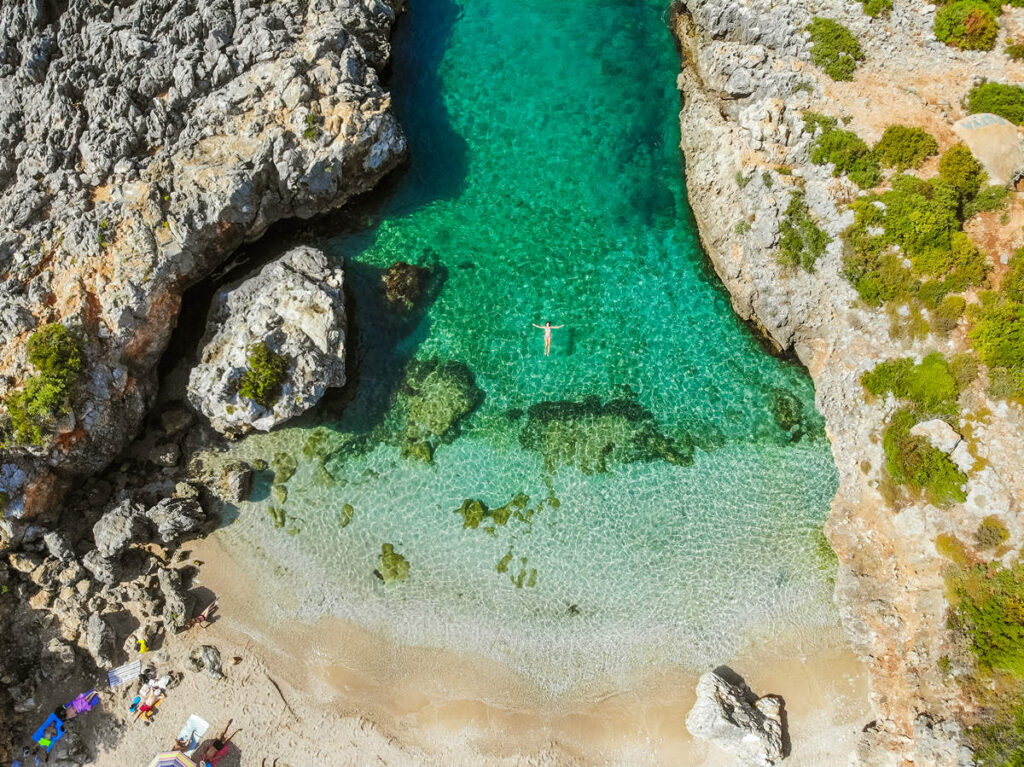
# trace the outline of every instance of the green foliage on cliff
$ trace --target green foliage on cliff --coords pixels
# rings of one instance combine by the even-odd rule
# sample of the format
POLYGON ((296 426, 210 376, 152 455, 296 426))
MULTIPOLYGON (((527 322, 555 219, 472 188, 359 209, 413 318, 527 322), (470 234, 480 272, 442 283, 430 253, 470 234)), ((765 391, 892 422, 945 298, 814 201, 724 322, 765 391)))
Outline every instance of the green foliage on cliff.
POLYGON ((950 627, 965 634, 970 638, 970 647, 982 669, 1005 671, 1024 681, 1024 563, 1019 562, 1008 568, 991 563, 956 569, 947 575, 947 590, 951 608, 950 627))
POLYGON ((910 357, 882 362, 862 376, 862 383, 869 392, 876 396, 890 394, 915 406, 918 412, 929 417, 938 415, 951 416, 957 413, 957 401, 962 387, 945 356, 940 353, 932 353, 917 364, 910 357))
POLYGON ((10 420, 4 442, 25 445, 41 445, 45 442, 52 420, 70 411, 70 395, 80 379, 85 365, 83 352, 77 339, 65 326, 55 323, 41 327, 31 335, 26 345, 28 361, 38 372, 25 380, 21 389, 8 395, 5 402, 10 420))
POLYGON ((938 152, 938 144, 930 134, 918 127, 898 125, 889 125, 873 149, 882 167, 893 167, 901 172, 908 169, 917 168, 929 157, 938 152))
POLYGON ((966 145, 961 143, 952 147, 944 153, 939 163, 939 177, 953 188, 959 196, 961 207, 976 198, 987 178, 987 174, 966 145))
POLYGON ((814 17, 807 28, 812 45, 811 56, 813 63, 823 69, 828 76, 837 81, 851 81, 857 64, 865 58, 858 40, 846 27, 831 19, 814 17))
POLYGON ((981 0, 960 0, 940 8, 936 14, 934 28, 936 37, 949 45, 965 50, 992 50, 1000 27, 996 20, 996 14, 991 7, 981 0))
POLYGON ((1024 86, 989 82, 973 87, 967 97, 967 105, 969 113, 994 113, 1018 125, 1024 123, 1024 86))
POLYGON ((279 399, 282 385, 286 379, 290 364, 288 358, 271 350, 263 340, 250 347, 247 358, 247 368, 242 377, 239 392, 241 396, 251 400, 268 409, 279 399))
MULTIPOLYGON (((830 123, 812 116, 810 125, 822 127, 822 132, 812 147, 810 155, 811 161, 816 164, 834 163, 834 175, 846 175, 862 188, 870 188, 877 185, 881 177, 878 159, 867 144, 853 132, 837 128, 834 120, 830 123)), ((808 115, 804 115, 805 128, 808 124, 808 115)))
POLYGON ((802 192, 798 191, 792 194, 780 226, 781 239, 777 257, 780 263, 792 266, 798 266, 811 273, 817 261, 823 254, 831 239, 817 224, 811 215, 802 192))
POLYGON ((910 434, 910 429, 922 419, 909 407, 896 412, 883 436, 883 448, 885 453, 887 472, 895 482, 923 495, 932 504, 942 506, 954 502, 962 502, 967 499, 963 487, 968 477, 956 467, 945 453, 935 447, 924 437, 910 434))
POLYGON ((1004 276, 1000 292, 988 291, 982 294, 980 303, 971 309, 970 315, 974 323, 969 335, 980 357, 990 369, 990 375, 993 385, 989 393, 1005 398, 1024 398, 1024 249, 1017 252, 1011 261, 1009 272, 1004 276))
POLYGON ((974 535, 976 543, 980 549, 989 549, 997 547, 1003 544, 1009 537, 1009 532, 996 515, 992 515, 984 519, 979 525, 974 535))
POLYGON ((887 15, 892 9, 893 5, 892 0, 861 0, 865 14, 874 18, 883 15, 887 15))

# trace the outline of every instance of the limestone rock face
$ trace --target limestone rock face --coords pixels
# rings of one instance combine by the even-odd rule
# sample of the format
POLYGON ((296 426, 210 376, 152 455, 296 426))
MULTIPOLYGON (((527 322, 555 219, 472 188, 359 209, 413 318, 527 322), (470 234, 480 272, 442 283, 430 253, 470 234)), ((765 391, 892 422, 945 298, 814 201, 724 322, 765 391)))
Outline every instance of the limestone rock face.
POLYGON ((97 551, 105 558, 113 558, 119 556, 131 543, 148 540, 149 528, 146 524, 144 506, 127 499, 105 513, 92 528, 97 551))
POLYGON ((779 763, 784 758, 781 701, 776 695, 757 698, 739 676, 725 666, 702 675, 697 686, 697 700, 686 719, 686 727, 692 735, 711 742, 736 755, 735 767, 768 767, 779 763))
POLYGON ((72 395, 72 413, 49 426, 43 445, 20 445, 0 451, 0 489, 8 494, 7 513, 27 517, 53 505, 68 478, 102 470, 133 435, 156 393, 156 365, 174 328, 183 291, 222 263, 238 245, 259 237, 274 221, 289 217, 309 217, 338 206, 373 187, 405 154, 406 144, 378 75, 390 56, 388 35, 404 0, 318 0, 314 2, 264 2, 256 0, 154 0, 132 3, 69 2, 0 3, 0 266, 0 373, 5 389, 18 389, 31 373, 24 347, 33 330, 48 322, 61 322, 80 337, 87 366, 72 395))
POLYGON ((341 269, 330 266, 324 253, 306 246, 293 249, 239 285, 220 291, 211 307, 201 360, 191 373, 188 390, 189 401, 208 418, 215 429, 227 435, 240 435, 252 430, 266 431, 316 404, 327 388, 342 386, 346 380, 344 359, 346 322, 341 269), (239 393, 251 348, 264 342, 271 351, 288 359, 288 371, 275 400, 267 407, 239 393))

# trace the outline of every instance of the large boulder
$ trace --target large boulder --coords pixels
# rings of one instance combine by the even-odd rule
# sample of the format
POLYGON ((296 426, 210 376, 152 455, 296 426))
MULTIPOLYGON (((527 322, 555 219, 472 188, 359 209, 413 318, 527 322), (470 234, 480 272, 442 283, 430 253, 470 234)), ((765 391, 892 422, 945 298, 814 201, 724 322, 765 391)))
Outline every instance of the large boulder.
POLYGON ((779 763, 784 757, 784 738, 782 724, 782 700, 776 696, 756 697, 741 677, 725 666, 702 675, 697 686, 697 700, 686 719, 686 727, 695 737, 707 740, 736 755, 735 767, 768 767, 779 763))
POLYGON ((344 385, 346 320, 341 269, 330 265, 322 251, 301 245, 264 267, 258 274, 218 293, 211 308, 200 362, 191 373, 187 396, 194 407, 208 417, 214 428, 231 437, 255 430, 266 431, 314 406, 327 388, 344 385), (277 380, 263 386, 261 394, 255 394, 249 381, 268 381, 260 375, 269 364, 257 361, 261 353, 282 364, 277 380))
POLYGON ((116 557, 134 542, 149 542, 150 530, 146 520, 144 506, 128 498, 105 513, 93 526, 93 532, 96 549, 102 557, 109 559, 116 557))
POLYGON ((189 619, 194 600, 185 585, 180 571, 174 569, 160 568, 157 572, 159 588, 164 600, 163 614, 162 615, 166 631, 170 633, 176 633, 180 631, 186 626, 189 619))
POLYGON ((116 635, 108 623, 97 613, 93 613, 89 618, 86 630, 86 648, 100 669, 110 669, 116 665, 116 635))
POLYGON ((206 520, 206 516, 199 502, 193 498, 165 498, 146 511, 146 516, 156 529, 156 536, 160 543, 167 545, 175 544, 182 538, 200 532, 206 520))

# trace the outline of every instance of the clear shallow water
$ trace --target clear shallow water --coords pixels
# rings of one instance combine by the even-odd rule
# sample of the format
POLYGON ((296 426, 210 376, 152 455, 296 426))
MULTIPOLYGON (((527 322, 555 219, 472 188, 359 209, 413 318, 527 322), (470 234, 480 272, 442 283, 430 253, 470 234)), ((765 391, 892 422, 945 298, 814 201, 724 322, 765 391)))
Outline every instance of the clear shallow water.
MULTIPOLYGON (((706 269, 685 197, 678 138, 677 58, 660 0, 602 0, 587 4, 541 0, 416 0, 396 37, 393 89, 400 119, 410 137, 412 164, 378 210, 366 209, 356 229, 339 233, 328 249, 345 262, 352 305, 352 399, 326 406, 299 427, 248 439, 236 451, 247 458, 293 455, 300 466, 272 499, 269 471, 224 537, 270 561, 303 593, 296 610, 307 617, 333 613, 405 642, 479 651, 558 689, 597 678, 615 678, 662 663, 704 664, 726 659, 754 636, 835 622, 818 542, 837 477, 805 373, 769 355, 731 312, 727 297, 706 269), (484 398, 474 412, 434 444, 433 465, 403 455, 402 370, 409 359, 453 361, 471 373, 484 398), (430 267, 433 276, 423 308, 404 318, 382 305, 378 270, 400 259, 430 267), (456 509, 470 497, 499 508, 519 493, 530 497, 517 516, 467 529, 456 509), (408 581, 383 585, 373 574, 386 541, 411 563, 408 581), (545 358, 539 322, 566 325, 555 333, 552 355, 545 358), (283 508, 287 521, 275 529, 269 507, 283 508), (537 403, 583 400, 594 396, 586 408, 537 403)), ((446 405, 423 404, 428 417, 446 405)))

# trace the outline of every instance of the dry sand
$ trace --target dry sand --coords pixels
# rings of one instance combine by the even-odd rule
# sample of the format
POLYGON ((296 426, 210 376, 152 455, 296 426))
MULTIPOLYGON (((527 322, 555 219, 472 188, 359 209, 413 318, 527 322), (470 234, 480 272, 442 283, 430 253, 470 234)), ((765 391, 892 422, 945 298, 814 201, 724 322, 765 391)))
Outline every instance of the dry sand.
MULTIPOLYGON (((211 737, 231 718, 242 729, 222 766, 271 764, 276 757, 278 767, 337 765, 687 765, 727 766, 730 756, 711 745, 694 740, 685 729, 684 719, 694 700, 695 672, 670 668, 622 690, 553 699, 501 665, 487 659, 431 649, 400 647, 339 620, 323 620, 314 625, 271 623, 260 616, 261 584, 237 577, 230 558, 213 537, 194 552, 204 562, 201 585, 219 595, 220 618, 209 626, 167 639, 165 646, 147 656, 161 674, 178 669, 185 677, 170 693, 150 727, 127 721, 127 705, 136 687, 104 695, 104 713, 88 715, 100 767, 142 764, 157 751, 168 748, 191 712, 211 722, 211 737), (187 667, 189 650, 203 644, 215 645, 221 652, 226 678, 221 681, 187 667)), ((730 662, 758 694, 780 694, 785 700, 793 751, 786 765, 820 767, 845 764, 860 729, 870 718, 865 669, 852 653, 840 646, 837 629, 834 647, 801 657, 782 638, 776 647, 760 649, 730 662)))

